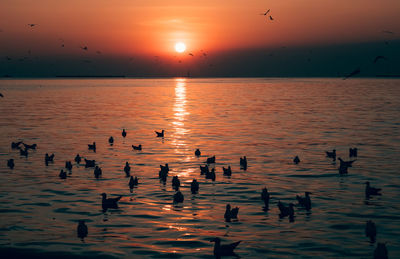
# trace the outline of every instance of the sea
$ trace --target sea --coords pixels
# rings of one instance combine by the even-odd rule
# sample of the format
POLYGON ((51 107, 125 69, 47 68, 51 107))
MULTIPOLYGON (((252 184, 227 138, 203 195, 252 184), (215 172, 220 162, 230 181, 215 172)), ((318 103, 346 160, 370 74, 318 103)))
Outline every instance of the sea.
POLYGON ((65 79, 0 79, 0 122, 0 256, 4 258, 214 258, 212 238, 218 237, 226 244, 241 241, 235 252, 241 258, 372 258, 377 243, 385 243, 390 258, 400 258, 400 79, 282 78, 173 78, 149 79, 111 78, 65 79), (326 151, 334 150, 345 161, 356 160, 345 175, 339 175, 339 161, 326 157, 326 151), (216 156, 216 163, 209 165, 217 172, 215 181, 207 179, 199 173, 207 158, 216 156), (102 177, 96 180, 92 168, 86 168, 82 161, 79 165, 73 160, 77 154, 96 163, 102 170, 102 177), (293 221, 279 217, 278 202, 294 204, 295 216, 293 221), (102 192, 112 197, 122 196, 118 209, 102 210, 102 192), (181 182, 180 190, 184 196, 184 203, 173 203, 174 190, 171 184, 172 176, 178 176, 181 182), (11 149, 11 141, 38 145, 26 156, 21 156, 19 149, 11 149), (365 224, 371 219, 377 227, 376 243, 372 243, 365 235, 365 224), (131 165, 131 175, 139 178, 139 184, 131 192, 124 169, 126 161, 131 165), (224 216, 226 204, 239 208, 238 219, 226 223, 224 216), (302 196, 309 191, 313 207, 308 211, 297 204, 296 195, 302 196), (366 180, 374 187, 382 189, 381 196, 365 197, 366 180), (78 220, 84 220, 89 234, 83 240, 77 236, 78 220), (160 166, 167 163, 170 169, 166 183, 160 182, 159 175, 160 166), (66 180, 58 178, 67 161, 72 161, 73 167, 66 180), (265 186, 270 194, 269 210, 265 208, 260 192, 265 186), (190 183, 196 178, 200 187, 198 194, 191 194, 190 183), (238 163, 243 156, 247 156, 248 166, 245 171, 238 163), (54 155, 54 163, 44 164, 45 153, 54 155), (358 148, 358 157, 349 158, 349 148, 358 148), (232 167, 232 176, 224 176, 222 167, 232 167), (7 159, 15 159, 15 168, 7 168, 7 159), (164 138, 156 137, 155 131, 165 130, 164 138), (96 153, 87 147, 96 141, 96 153), (200 149, 201 157, 194 156, 195 149, 200 149), (294 156, 299 156, 300 164, 293 163, 294 156), (142 150, 133 150, 132 145, 140 145, 142 150), (120 134, 124 128, 128 132, 125 138, 120 134), (107 141, 111 135, 114 139, 113 146, 107 141))

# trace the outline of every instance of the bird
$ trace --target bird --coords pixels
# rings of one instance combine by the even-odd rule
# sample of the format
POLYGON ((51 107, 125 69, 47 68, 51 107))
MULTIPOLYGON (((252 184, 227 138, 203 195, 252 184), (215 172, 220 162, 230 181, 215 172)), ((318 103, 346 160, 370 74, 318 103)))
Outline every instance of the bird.
POLYGON ((127 161, 124 168, 124 172, 125 172, 127 177, 131 176, 130 175, 131 168, 128 162, 127 161))
POLYGON ((270 9, 267 10, 267 11, 259 15, 261 15, 266 16, 270 11, 270 9))
POLYGON ((160 132, 155 131, 155 134, 156 132, 157 137, 162 137, 163 139, 164 135, 164 132, 166 131, 163 130, 160 132))
POLYGON ((123 129, 122 134, 123 137, 125 138, 127 134, 125 130, 126 129, 123 129))
POLYGON ((18 146, 24 142, 21 141, 17 141, 19 142, 13 142, 11 143, 11 147, 12 149, 16 149, 20 147, 18 146))
POLYGON ((91 167, 95 167, 95 160, 90 160, 84 159, 85 161, 85 166, 86 168, 91 167))
POLYGON ((9 159, 7 162, 7 166, 11 169, 13 169, 15 165, 14 163, 14 159, 9 159))
POLYGON ((296 195, 296 199, 297 199, 299 205, 303 207, 307 210, 310 210, 311 208, 311 200, 309 194, 311 194, 311 192, 305 192, 305 197, 302 197, 298 195, 296 195))
POLYGON ((200 150, 198 149, 196 149, 195 154, 195 156, 200 156, 201 154, 200 150))
POLYGON ((111 135, 108 140, 109 144, 113 145, 112 144, 114 143, 114 139, 111 135))
POLYGON ((394 32, 387 30, 382 30, 382 33, 393 34, 394 34, 394 32))
POLYGON ((209 173, 209 169, 208 165, 202 166, 200 164, 201 175, 207 175, 209 173))
POLYGON ((293 203, 290 203, 289 206, 285 206, 282 202, 279 201, 278 203, 278 207, 280 211, 279 217, 282 218, 288 216, 289 216, 290 219, 293 219, 294 217, 294 211, 293 207, 294 207, 293 203))
POLYGON ((356 161, 357 160, 346 161, 342 160, 339 156, 338 160, 340 161, 340 166, 352 167, 352 163, 356 161))
POLYGON ((67 177, 67 175, 66 170, 65 172, 62 168, 59 174, 59 177, 62 179, 66 179, 67 177))
POLYGON ((368 181, 364 183, 366 184, 365 192, 365 196, 368 198, 373 195, 381 195, 380 191, 383 189, 379 188, 375 188, 370 186, 370 182, 368 181))
POLYGON ((92 151, 96 152, 96 144, 94 141, 93 144, 88 144, 88 149, 90 150, 94 150, 92 151))
POLYGON ((54 162, 54 154, 53 154, 49 156, 47 152, 45 155, 45 162, 46 166, 47 166, 49 162, 54 162))
POLYGON ((26 149, 21 149, 20 147, 19 151, 20 149, 20 155, 23 156, 27 157, 28 155, 28 150, 26 149))
POLYGON ((118 202, 122 197, 123 196, 119 196, 115 198, 107 198, 107 194, 105 193, 103 193, 101 194, 102 198, 102 206, 103 210, 105 210, 109 208, 116 209, 118 208, 118 202))
POLYGON ((237 257, 236 253, 234 253, 234 249, 239 245, 241 241, 238 241, 234 243, 225 245, 221 245, 221 239, 217 237, 213 239, 209 242, 215 242, 213 253, 216 258, 220 258, 222 256, 235 256, 237 257))
POLYGON ((377 246, 374 251, 374 259, 388 259, 388 252, 385 243, 378 243, 377 246))
POLYGON ((39 24, 26 24, 31 27, 31 28, 38 25, 39 24))
POLYGON ((81 158, 79 154, 77 154, 74 160, 78 165, 81 161, 81 158))
POLYGON ((169 171, 169 166, 167 162, 165 165, 166 166, 160 165, 161 172, 162 171, 164 171, 168 173, 169 171))
POLYGON ((182 193, 179 191, 177 191, 173 196, 173 202, 176 203, 182 203, 184 201, 184 197, 182 193))
POLYGON ((215 156, 207 158, 206 163, 208 164, 215 163, 215 156))
POLYGON ((358 149, 356 148, 349 148, 349 157, 357 157, 358 155, 358 149))
POLYGON ((207 172, 206 175, 206 179, 212 179, 210 180, 215 181, 216 177, 215 170, 213 167, 211 170, 211 172, 207 172))
POLYGON ((187 53, 189 54, 188 55, 193 56, 195 55, 191 53, 187 53))
POLYGON ((345 80, 351 77, 360 73, 361 72, 360 68, 358 68, 354 70, 350 73, 346 75, 344 75, 346 76, 342 79, 345 80))
POLYGON ((240 157, 240 165, 242 169, 246 170, 247 168, 247 160, 246 156, 242 157, 244 158, 240 157))
POLYGON ((192 194, 194 194, 198 193, 199 189, 199 184, 196 179, 193 179, 191 183, 191 190, 192 194))
POLYGON ((232 218, 233 219, 237 219, 238 211, 239 213, 239 209, 240 208, 236 207, 232 209, 231 210, 231 205, 229 204, 226 205, 226 210, 224 216, 226 222, 230 222, 232 218))
POLYGON ((379 55, 381 56, 376 56, 373 61, 373 62, 375 65, 378 61, 382 59, 382 60, 386 60, 387 58, 383 56, 379 55))
POLYGON ((300 160, 298 156, 295 156, 295 158, 293 160, 294 163, 297 164, 301 161, 300 160))
POLYGON ((65 166, 65 168, 69 170, 70 172, 72 169, 72 165, 71 161, 66 161, 65 166))
POLYGON ((270 15, 269 18, 271 21, 275 19, 270 15))
POLYGON ((86 236, 87 238, 88 233, 88 229, 87 225, 86 225, 84 220, 79 220, 79 222, 77 228, 77 236, 83 240, 86 236))
POLYGON ((267 210, 269 206, 270 194, 268 192, 267 188, 265 186, 262 190, 261 195, 261 200, 263 200, 265 205, 265 207, 267 210))
POLYGON ((324 151, 326 152, 326 156, 333 159, 335 162, 336 158, 336 150, 334 149, 333 148, 332 152, 328 151, 324 151))
POLYGON ((133 150, 142 150, 142 145, 140 144, 137 146, 132 145, 133 150))
POLYGON ((29 144, 21 143, 24 145, 25 149, 36 149, 37 145, 38 144, 34 144, 30 145, 29 144))
POLYGON ((338 169, 339 170, 339 174, 341 175, 346 174, 348 174, 348 166, 344 165, 340 165, 338 169))
POLYGON ((231 168, 229 165, 228 168, 222 167, 223 171, 223 174, 229 176, 233 175, 232 174, 231 168))
POLYGON ((365 231, 365 236, 369 238, 371 243, 375 243, 376 239, 376 233, 377 235, 376 227, 375 223, 371 220, 369 220, 366 222, 365 231))
POLYGON ((95 178, 97 179, 102 175, 102 171, 100 167, 99 166, 95 166, 94 173, 95 178))
POLYGON ((175 190, 179 190, 180 185, 180 181, 178 177, 179 176, 173 176, 172 181, 172 186, 175 190))
POLYGON ((137 185, 138 185, 138 179, 137 177, 133 178, 133 176, 130 176, 129 184, 127 185, 129 185, 131 192, 133 188, 133 187, 137 185))
POLYGON ((159 173, 159 177, 161 181, 165 184, 167 179, 168 173, 168 171, 164 170, 160 170, 159 173))
POLYGON ((82 47, 79 48, 83 49, 81 50, 88 51, 88 47, 86 46, 82 47))

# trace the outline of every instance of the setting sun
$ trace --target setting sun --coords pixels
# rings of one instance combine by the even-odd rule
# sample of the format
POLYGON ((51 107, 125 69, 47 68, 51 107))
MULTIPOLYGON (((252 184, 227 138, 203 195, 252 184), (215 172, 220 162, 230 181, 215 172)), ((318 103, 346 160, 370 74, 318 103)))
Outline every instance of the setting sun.
POLYGON ((186 49, 186 45, 184 43, 180 42, 179 42, 175 44, 175 51, 181 53, 185 51, 186 49))

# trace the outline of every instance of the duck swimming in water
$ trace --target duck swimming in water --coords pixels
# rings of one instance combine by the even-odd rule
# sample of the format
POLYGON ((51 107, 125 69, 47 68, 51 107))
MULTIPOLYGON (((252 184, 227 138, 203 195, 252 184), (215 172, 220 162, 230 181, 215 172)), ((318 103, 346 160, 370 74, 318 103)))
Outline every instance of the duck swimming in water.
POLYGON ((102 170, 99 166, 95 166, 94 173, 94 175, 96 179, 100 178, 100 177, 102 174, 102 170))
POLYGON ((289 218, 292 222, 292 219, 294 219, 294 206, 291 202, 289 205, 290 206, 286 206, 281 202, 279 200, 278 205, 278 207, 280 211, 279 217, 282 218, 289 216, 289 218))
POLYGON ((92 151, 96 152, 96 144, 94 141, 93 144, 88 144, 88 149, 90 150, 94 150, 92 151))
POLYGON ((222 167, 223 169, 223 174, 227 176, 231 176, 232 174, 231 168, 229 165, 228 168, 222 167))
POLYGON ((332 152, 328 151, 324 151, 326 152, 326 156, 333 159, 334 162, 336 159, 336 150, 334 149, 333 148, 332 152))
POLYGON ((132 145, 133 150, 137 150, 141 151, 142 149, 142 145, 140 144, 137 146, 132 145))
POLYGON ((95 167, 95 160, 90 160, 84 159, 85 161, 85 166, 86 168, 91 167, 95 167))
POLYGON ((210 180, 215 181, 216 177, 215 170, 213 167, 210 172, 206 173, 206 179, 212 179, 210 180))
POLYGON ((221 256, 235 256, 237 257, 236 253, 234 253, 234 249, 239 245, 241 241, 236 242, 231 244, 223 245, 221 245, 221 239, 217 237, 213 239, 209 242, 215 242, 213 253, 216 258, 221 258, 221 256))
POLYGON ((71 161, 66 161, 65 166, 66 169, 70 171, 72 170, 72 165, 71 161))
POLYGON ((25 149, 20 148, 19 151, 20 149, 20 155, 23 156, 27 157, 28 155, 28 151, 25 147, 25 149))
POLYGON ((366 237, 369 237, 371 243, 375 243, 376 239, 376 233, 377 235, 376 227, 375 223, 373 221, 369 220, 366 223, 365 229, 365 233, 366 237))
POLYGON ((240 156, 240 165, 242 169, 246 170, 247 168, 247 159, 245 155, 242 159, 240 156))
POLYGON ((194 180, 191 182, 191 190, 192 194, 194 194, 198 193, 199 189, 199 184, 196 179, 192 179, 194 180))
POLYGON ((215 163, 216 159, 215 160, 215 156, 207 158, 206 163, 208 164, 215 163))
POLYGON ((19 142, 13 142, 11 143, 11 147, 12 149, 16 149, 20 147, 18 146, 24 142, 21 141, 17 141, 19 142))
POLYGON ((130 179, 128 184, 130 188, 130 189, 132 193, 133 188, 138 185, 138 179, 137 177, 133 178, 133 176, 130 176, 130 179))
POLYGON ((296 164, 300 163, 300 160, 298 156, 296 156, 293 160, 294 163, 296 164))
POLYGON ((356 148, 349 148, 349 157, 357 157, 358 154, 356 153, 358 153, 358 149, 356 148))
POLYGON ((59 177, 62 179, 66 179, 67 177, 67 175, 66 170, 65 172, 62 168, 59 174, 59 177))
POLYGON ((111 135, 108 140, 108 141, 111 146, 114 142, 114 139, 111 135))
POLYGON ((130 175, 131 168, 128 162, 126 162, 124 169, 125 174, 126 172, 126 177, 129 177, 130 175))
POLYGON ((346 161, 342 160, 339 156, 338 160, 340 161, 340 166, 343 167, 341 166, 346 167, 352 167, 352 163, 356 161, 357 160, 346 161))
POLYGON ((103 193, 101 194, 102 198, 102 206, 103 210, 109 209, 109 208, 113 209, 117 209, 118 207, 118 201, 123 197, 121 196, 114 198, 107 198, 107 194, 105 193, 103 193))
POLYGON ((180 181, 178 177, 179 176, 173 176, 172 181, 172 186, 175 190, 179 190, 180 185, 180 181))
POLYGON ((45 162, 46 166, 47 166, 49 162, 54 162, 54 154, 53 154, 49 156, 47 152, 45 155, 45 162))
POLYGON ((208 165, 202 166, 200 164, 201 175, 205 175, 209 173, 209 169, 208 165))

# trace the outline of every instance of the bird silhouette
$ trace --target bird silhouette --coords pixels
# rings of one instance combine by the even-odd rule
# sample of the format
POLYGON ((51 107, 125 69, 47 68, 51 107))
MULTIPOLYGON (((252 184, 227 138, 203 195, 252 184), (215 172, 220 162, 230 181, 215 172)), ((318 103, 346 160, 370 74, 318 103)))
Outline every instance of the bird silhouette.
POLYGON ((96 144, 94 141, 93 144, 88 144, 88 149, 90 150, 94 150, 92 151, 96 152, 96 144))
POLYGON ((86 225, 84 220, 79 220, 79 222, 77 228, 77 236, 83 240, 86 236, 87 238, 88 233, 88 229, 87 225, 86 225))
POLYGON ((191 183, 191 190, 192 194, 194 194, 198 193, 199 189, 199 184, 196 179, 193 179, 191 183))
POLYGON ((72 165, 71 161, 66 161, 65 166, 66 169, 70 171, 72 170, 72 165))
POLYGON ((244 158, 240 157, 240 165, 242 169, 246 170, 247 168, 247 160, 246 156, 242 157, 244 158))
POLYGON ((272 22, 274 19, 270 14, 269 18, 272 22))
POLYGON ((39 25, 37 24, 27 24, 28 26, 32 28, 33 27, 39 25))
POLYGON ((309 192, 305 192, 305 197, 302 197, 298 195, 296 195, 296 199, 297 199, 299 205, 303 207, 307 210, 310 210, 311 208, 311 200, 309 194, 312 194, 309 192))
POLYGON ((216 169, 212 168, 211 171, 206 173, 206 177, 204 178, 208 179, 212 179, 210 180, 215 181, 216 177, 215 170, 216 169))
POLYGON ((374 64, 378 62, 380 60, 386 60, 387 58, 383 56, 376 56, 373 61, 374 64))
POLYGON ((112 144, 114 143, 114 139, 111 135, 108 140, 109 144, 113 145, 112 144))
POLYGON ((346 76, 342 79, 345 80, 358 74, 361 72, 360 68, 358 68, 354 70, 350 73, 346 75, 344 75, 346 76))
POLYGON ((179 190, 180 185, 180 181, 178 177, 179 176, 173 176, 172 181, 172 186, 175 190, 179 190))
POLYGON ((123 133, 121 133, 124 138, 125 138, 127 134, 124 128, 122 132, 123 133))
POLYGON ((94 173, 94 175, 96 179, 100 178, 100 177, 102 174, 102 170, 99 166, 95 166, 94 173))
POLYGON ((11 169, 13 169, 15 165, 14 163, 14 159, 9 159, 7 162, 7 166, 11 169))
POLYGON ((345 161, 343 160, 339 157, 338 159, 340 162, 340 166, 351 167, 352 167, 352 163, 356 161, 356 160, 345 161))
POLYGON ((78 165, 81 161, 81 158, 79 154, 78 153, 74 159, 74 160, 78 165))
POLYGON ((103 193, 101 194, 102 198, 102 206, 103 210, 106 210, 110 208, 113 209, 118 209, 118 201, 123 197, 121 196, 114 198, 107 198, 107 194, 105 193, 103 193))
POLYGON ((27 157, 28 155, 28 151, 25 147, 25 149, 20 148, 19 151, 20 151, 20 155, 23 156, 27 157))
POLYGON ((295 156, 295 158, 293 160, 294 163, 296 164, 300 163, 300 160, 298 156, 295 156))
POLYGON ((326 152, 326 156, 333 159, 335 162, 336 158, 336 151, 334 148, 331 152, 329 151, 324 151, 326 152))
POLYGON ((200 156, 201 154, 200 150, 198 149, 196 149, 195 154, 195 156, 200 156))
POLYGON ((231 205, 229 204, 226 205, 226 210, 224 216, 226 222, 231 222, 231 219, 237 219, 238 211, 239 213, 239 209, 240 208, 236 207, 232 209, 231 210, 231 205))
POLYGON ((213 157, 211 157, 207 158, 206 163, 208 164, 215 163, 216 159, 214 155, 213 157))
POLYGON ((370 182, 368 181, 364 183, 366 184, 365 192, 365 195, 368 199, 370 196, 377 195, 377 196, 381 195, 380 191, 383 189, 379 188, 375 188, 370 186, 370 182))
POLYGON ((66 179, 67 177, 67 172, 62 169, 61 170, 59 174, 59 177, 62 179, 66 179))
POLYGON ((375 243, 376 239, 376 233, 377 235, 376 227, 375 223, 371 220, 369 220, 366 222, 365 231, 365 236, 369 238, 371 243, 375 243))
POLYGON ((358 149, 356 148, 349 148, 349 157, 357 157, 358 155, 358 149))
POLYGON ((259 15, 261 15, 266 16, 270 11, 270 9, 267 10, 267 11, 259 15))
POLYGON ((128 184, 130 188, 130 189, 132 193, 133 188, 138 185, 138 179, 137 177, 133 178, 133 176, 130 176, 129 184, 128 184))
POLYGON ((33 144, 31 145, 23 143, 22 144, 24 145, 25 149, 31 149, 35 150, 37 148, 37 144, 33 144))
POLYGON ((45 162, 46 166, 47 166, 49 162, 54 162, 54 154, 53 154, 49 156, 47 152, 45 155, 45 162))
POLYGON ((265 209, 268 209, 269 207, 270 194, 269 194, 267 189, 265 186, 262 190, 261 195, 261 200, 263 200, 264 201, 265 209))
POLYGON ((234 253, 234 249, 239 245, 241 241, 236 242, 234 243, 223 245, 221 245, 221 239, 217 237, 213 239, 209 242, 215 242, 214 248, 213 252, 215 257, 219 259, 222 256, 234 256, 238 257, 236 253, 234 253))
POLYGON ((19 142, 13 142, 11 143, 11 147, 12 149, 16 149, 20 147, 18 146, 24 142, 21 141, 17 141, 19 142))
POLYGON ((84 159, 85 161, 85 166, 86 168, 91 167, 95 167, 95 160, 92 160, 84 159))
POLYGON ((207 175, 209 173, 209 169, 208 165, 202 166, 200 165, 201 176, 202 175, 207 175))
POLYGON ((281 202, 279 200, 278 205, 278 207, 280 211, 279 217, 282 218, 289 216, 290 221, 293 221, 294 217, 294 206, 291 202, 289 205, 290 206, 286 206, 281 202))
POLYGON ((382 30, 382 33, 390 34, 394 34, 394 32, 387 30, 382 30))
POLYGON ((374 251, 374 259, 388 259, 388 252, 385 243, 378 243, 377 246, 374 251))
POLYGON ((179 191, 178 191, 174 194, 173 198, 173 202, 176 203, 182 203, 184 200, 184 198, 183 194, 179 191))
POLYGON ((157 137, 162 137, 163 139, 164 135, 164 132, 166 131, 163 130, 160 132, 155 131, 155 134, 156 132, 157 137))
POLYGON ((130 175, 131 168, 128 162, 127 161, 124 168, 124 172, 125 172, 127 177, 131 176, 130 175))
POLYGON ((133 150, 137 150, 141 151, 142 149, 142 145, 140 144, 137 146, 132 145, 133 150))
POLYGON ((230 166, 227 167, 229 168, 222 167, 223 170, 223 174, 227 176, 231 176, 232 175, 232 171, 230 166))

